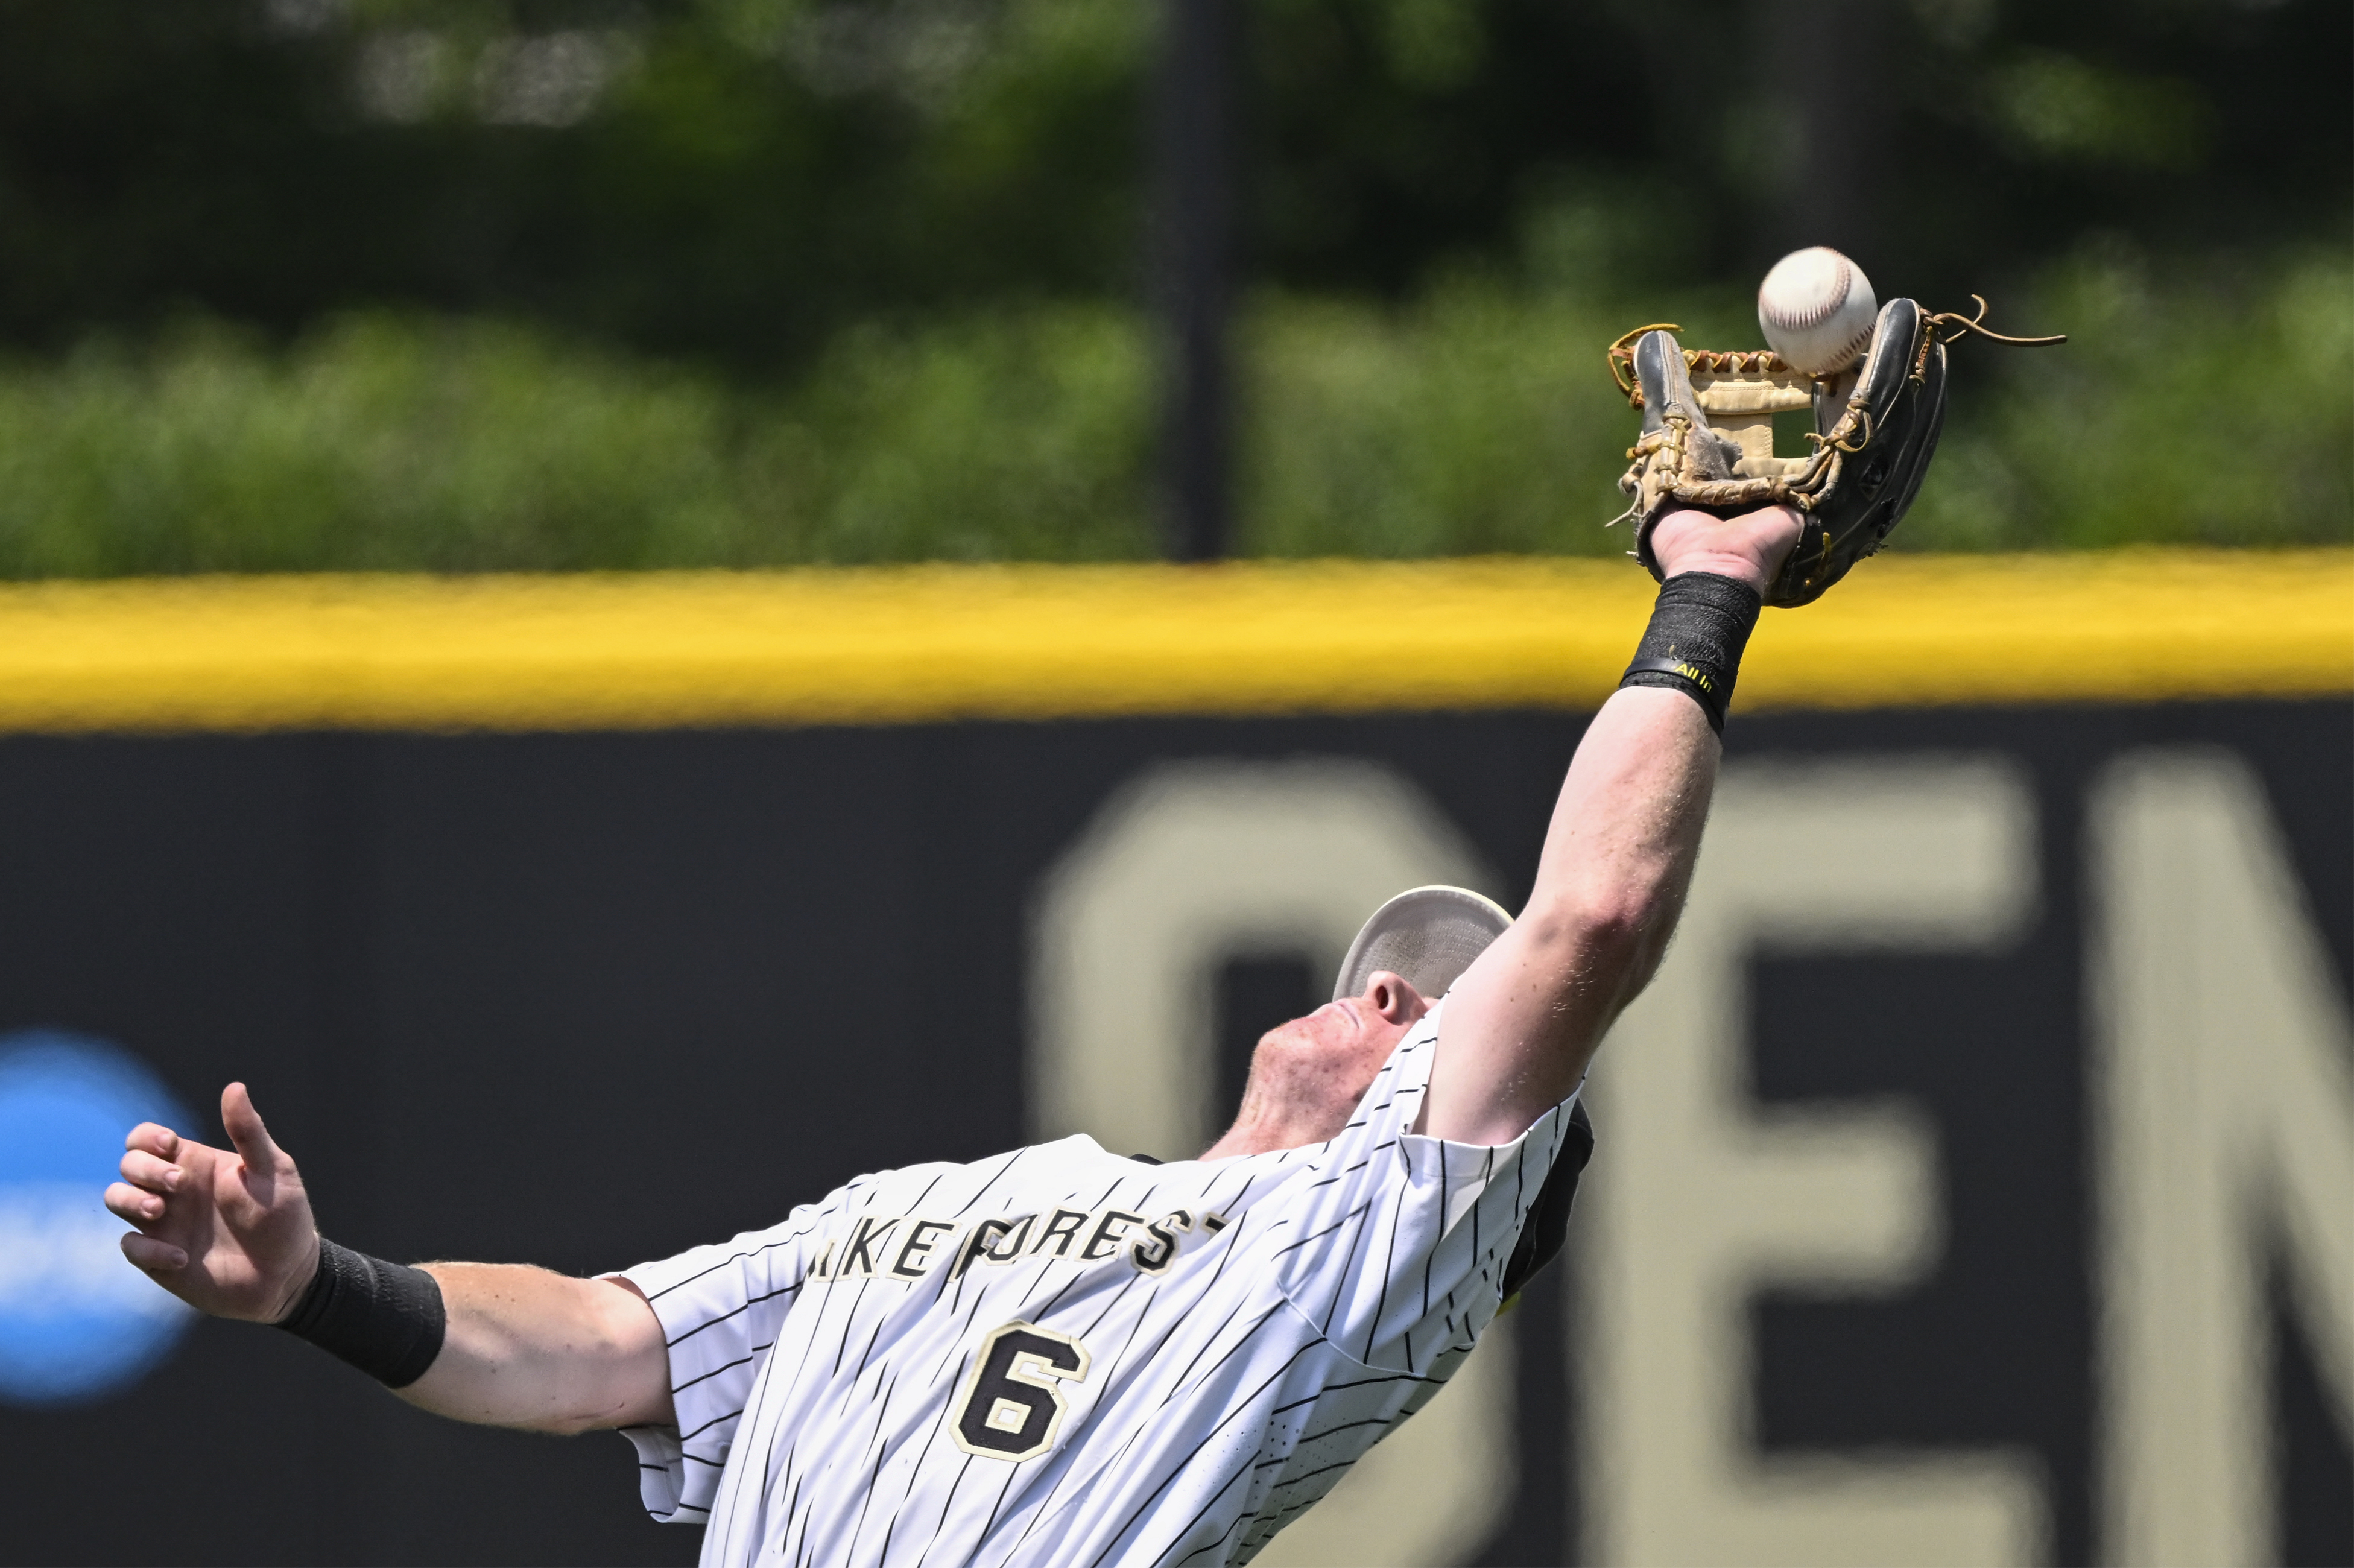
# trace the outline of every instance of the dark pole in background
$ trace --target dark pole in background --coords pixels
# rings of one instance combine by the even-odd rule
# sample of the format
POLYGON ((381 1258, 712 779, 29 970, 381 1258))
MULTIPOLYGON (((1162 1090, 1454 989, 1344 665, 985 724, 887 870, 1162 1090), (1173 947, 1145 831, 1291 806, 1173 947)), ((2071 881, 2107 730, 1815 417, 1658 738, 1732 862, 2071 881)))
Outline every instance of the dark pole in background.
POLYGON ((1755 12, 1769 79, 1812 82, 1812 90, 1789 98, 1784 145, 1766 228, 1770 250, 1758 254, 1762 264, 1799 247, 1827 244, 1853 257, 1880 288, 1887 288, 1876 271, 1874 200, 1881 167, 1879 136, 1857 133, 1857 127, 1882 124, 1887 95, 1879 0, 1773 0, 1755 12))
POLYGON ((1151 263, 1162 325, 1163 398, 1161 462, 1167 553, 1175 561, 1213 561, 1228 553, 1231 517, 1231 417, 1227 330, 1234 289, 1234 0, 1164 0, 1164 33, 1155 104, 1153 144, 1155 169, 1151 263))

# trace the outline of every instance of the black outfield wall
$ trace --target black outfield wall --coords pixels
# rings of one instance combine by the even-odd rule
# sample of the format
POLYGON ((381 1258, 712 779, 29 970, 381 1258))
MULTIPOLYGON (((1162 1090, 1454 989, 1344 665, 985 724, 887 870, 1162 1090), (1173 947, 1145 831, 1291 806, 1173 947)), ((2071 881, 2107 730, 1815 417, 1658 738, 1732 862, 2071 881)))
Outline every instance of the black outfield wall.
MULTIPOLYGON (((1025 1140, 1028 931, 1038 881, 1121 785, 1172 758, 1367 758, 1417 785, 1518 898, 1582 720, 1549 713, 1123 722, 508 736, 353 735, 0 740, 0 1031, 60 1030, 117 1044, 154 1068, 215 1137, 220 1085, 242 1077, 308 1179, 326 1233, 396 1258, 479 1257, 593 1273, 765 1224, 858 1171, 918 1160, 973 1158, 1025 1140)), ((1946 1229, 1935 1266, 1902 1292, 1851 1299, 1763 1292, 1749 1304, 1755 1439, 1767 1452, 2003 1446, 2031 1454, 2044 1478, 2050 1557, 2077 1563, 2098 1554, 2094 1290, 2084 964, 2084 800, 2112 760, 2147 747, 2221 747, 2254 768, 2343 997, 2354 993, 2354 704, 2339 701, 1752 716, 1729 727, 1733 757, 1991 754, 2020 770, 2034 800, 2039 889, 2026 938, 1992 955, 1763 959, 1752 988, 1753 1088, 1764 1102, 1906 1099, 1937 1129, 1946 1229), (1908 1050, 1867 1048, 1902 1017, 1908 1050)), ((94 1402, 0 1404, 5 1563, 688 1563, 701 1533, 644 1520, 626 1444, 462 1428, 416 1414, 304 1345, 249 1326, 201 1322, 144 1378, 94 1402)), ((1519 1320, 1519 1495, 1477 1562, 1564 1563, 1582 1550, 1572 1260, 1532 1291, 1519 1320)), ((2274 1499, 2286 1562, 2354 1562, 2354 1458, 2303 1328, 2274 1290, 2274 1499)), ((1324 976, 1259 953, 1214 976, 1223 1086, 1259 1027, 1321 998, 1324 976)), ((1838 801, 1793 833, 1838 835, 1838 801)), ((1613 1127, 1599 1115, 1598 1171, 1611 1162, 1613 1127)))

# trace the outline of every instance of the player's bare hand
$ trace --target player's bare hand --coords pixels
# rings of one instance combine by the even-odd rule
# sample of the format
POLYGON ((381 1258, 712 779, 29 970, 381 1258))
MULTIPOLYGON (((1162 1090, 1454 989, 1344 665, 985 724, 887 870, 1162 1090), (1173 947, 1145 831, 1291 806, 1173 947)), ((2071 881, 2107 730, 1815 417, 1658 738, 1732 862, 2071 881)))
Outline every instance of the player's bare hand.
POLYGON ((122 1239, 124 1255, 166 1290, 211 1315, 268 1322, 283 1319, 298 1301, 317 1269, 319 1248, 312 1211, 295 1164, 271 1139, 243 1084, 235 1082, 222 1093, 222 1120, 233 1148, 224 1150, 198 1143, 156 1123, 143 1123, 128 1134, 120 1181, 107 1188, 104 1200, 109 1210, 138 1229, 122 1239))
POLYGON ((1675 511, 1659 519, 1651 534, 1650 546, 1665 577, 1689 571, 1705 571, 1745 581, 1763 594, 1801 535, 1800 514, 1792 507, 1775 505, 1727 518, 1691 509, 1675 511))

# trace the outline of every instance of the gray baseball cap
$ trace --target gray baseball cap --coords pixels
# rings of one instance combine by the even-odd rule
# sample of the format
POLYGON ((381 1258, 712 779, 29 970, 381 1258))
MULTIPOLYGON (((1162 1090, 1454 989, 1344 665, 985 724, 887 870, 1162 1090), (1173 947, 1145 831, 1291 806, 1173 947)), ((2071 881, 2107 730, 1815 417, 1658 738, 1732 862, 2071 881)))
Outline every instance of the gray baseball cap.
POLYGON ((1511 915, 1495 901, 1465 887, 1434 885, 1412 888, 1389 899, 1375 911, 1353 939, 1337 976, 1333 999, 1362 995, 1374 971, 1387 970, 1402 977, 1426 998, 1436 1001, 1511 922, 1511 915))

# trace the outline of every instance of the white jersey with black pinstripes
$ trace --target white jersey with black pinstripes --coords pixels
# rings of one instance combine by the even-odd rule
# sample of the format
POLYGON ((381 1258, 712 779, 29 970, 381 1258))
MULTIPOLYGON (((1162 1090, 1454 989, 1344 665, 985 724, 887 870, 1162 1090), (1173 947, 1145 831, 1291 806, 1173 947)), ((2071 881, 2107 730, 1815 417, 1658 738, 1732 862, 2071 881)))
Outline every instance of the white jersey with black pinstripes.
POLYGON ((635 1430, 644 1504, 657 1520, 707 1523, 704 1568, 769 1563, 923 1568, 1243 1563, 1446 1382, 1499 1308, 1501 1272, 1568 1128, 1568 1101, 1499 1149, 1454 1144, 1410 1133, 1428 1079, 1440 1014, 1436 1010, 1403 1039, 1344 1130, 1329 1143, 1243 1158, 1155 1165, 1110 1153, 1083 1135, 968 1164, 921 1165, 858 1179, 774 1228, 625 1271, 655 1308, 668 1343, 678 1426, 635 1430))

